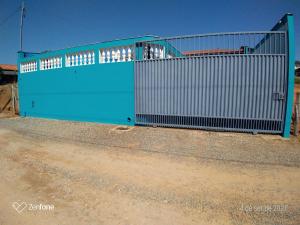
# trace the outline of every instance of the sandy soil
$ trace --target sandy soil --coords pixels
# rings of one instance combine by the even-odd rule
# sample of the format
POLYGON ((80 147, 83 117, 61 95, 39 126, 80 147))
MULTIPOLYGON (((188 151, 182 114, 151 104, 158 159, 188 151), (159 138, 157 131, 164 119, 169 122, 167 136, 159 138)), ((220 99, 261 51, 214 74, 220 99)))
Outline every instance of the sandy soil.
POLYGON ((134 127, 131 131, 115 131, 113 126, 97 126, 106 131, 106 139, 99 134, 99 141, 117 143, 122 139, 122 146, 113 146, 75 142, 71 139, 66 141, 48 136, 41 138, 27 134, 25 130, 10 129, 0 123, 0 225, 83 224, 142 225, 167 224, 177 225, 258 224, 283 225, 300 223, 300 183, 299 142, 295 140, 286 141, 277 136, 258 136, 208 132, 174 129, 134 127), (133 142, 130 136, 135 136, 140 132, 145 138, 143 146, 156 151, 142 150, 141 143, 133 142), (29 210, 30 204, 54 205, 54 210, 29 210), (27 207, 19 214, 11 205, 16 202, 20 204, 25 201, 27 207), (263 160, 257 155, 256 142, 259 149, 266 149, 266 154, 261 150, 261 155, 268 154, 263 160), (284 157, 279 154, 274 146, 285 146, 284 157), (229 142, 234 142, 236 146, 240 146, 240 151, 229 149, 229 142), (201 155, 208 156, 212 150, 218 153, 218 158, 208 157, 201 157, 201 155), (166 150, 168 146, 176 146, 176 152, 166 150), (242 151, 242 145, 247 149, 250 145, 253 150, 242 151), (234 156, 238 154, 238 160, 226 160, 234 156), (155 144, 151 142, 153 135, 157 139, 155 144), (187 142, 181 138, 191 135, 187 142), (179 149, 187 154, 176 154, 179 149), (165 138, 167 134, 170 138, 169 142, 165 138), (273 153, 269 150, 272 143, 273 153), (121 139, 125 135, 130 138, 121 139))

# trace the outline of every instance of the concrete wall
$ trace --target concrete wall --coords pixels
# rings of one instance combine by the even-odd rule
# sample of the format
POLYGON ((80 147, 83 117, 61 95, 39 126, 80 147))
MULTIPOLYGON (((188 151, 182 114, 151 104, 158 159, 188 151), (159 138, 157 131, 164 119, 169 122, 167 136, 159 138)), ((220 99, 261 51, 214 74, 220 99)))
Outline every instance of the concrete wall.
POLYGON ((151 37, 138 38, 113 41, 61 50, 38 54, 19 53, 19 68, 21 63, 34 61, 37 62, 37 70, 32 72, 19 73, 20 116, 40 117, 58 119, 85 121, 116 124, 134 125, 134 66, 133 61, 108 63, 99 64, 99 49, 106 48, 112 48, 118 46, 133 46, 136 41, 151 39, 151 37), (65 55, 77 51, 88 51, 95 51, 95 64, 90 65, 67 67, 65 65, 65 55), (60 55, 63 59, 62 68, 44 70, 40 70, 40 59, 60 55))

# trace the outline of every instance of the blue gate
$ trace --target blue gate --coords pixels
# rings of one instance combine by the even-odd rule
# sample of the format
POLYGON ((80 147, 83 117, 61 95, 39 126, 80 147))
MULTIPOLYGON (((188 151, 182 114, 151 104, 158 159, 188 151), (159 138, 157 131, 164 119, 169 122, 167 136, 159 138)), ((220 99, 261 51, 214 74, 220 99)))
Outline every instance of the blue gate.
POLYGON ((139 57, 135 63, 135 109, 136 123, 142 125, 153 125, 175 127, 200 128, 220 130, 227 130, 272 133, 283 133, 287 90, 287 31, 268 31, 266 32, 243 32, 185 36, 146 41, 137 44, 137 56, 139 57))

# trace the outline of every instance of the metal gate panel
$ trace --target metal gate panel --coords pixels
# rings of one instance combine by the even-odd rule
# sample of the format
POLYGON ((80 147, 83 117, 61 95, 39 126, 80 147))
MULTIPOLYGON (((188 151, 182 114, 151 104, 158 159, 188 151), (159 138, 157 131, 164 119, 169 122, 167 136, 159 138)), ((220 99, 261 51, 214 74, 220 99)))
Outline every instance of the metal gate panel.
MULTIPOLYGON (((249 54, 223 54, 177 57, 137 60, 135 64, 135 106, 136 124, 178 127, 184 127, 244 131, 252 131, 272 133, 282 133, 285 101, 287 75, 286 70, 286 55, 279 44, 277 52, 271 46, 266 38, 262 44, 249 54), (260 48, 264 48, 266 52, 262 52, 260 48)), ((274 39, 277 44, 285 39, 278 40, 274 39)))

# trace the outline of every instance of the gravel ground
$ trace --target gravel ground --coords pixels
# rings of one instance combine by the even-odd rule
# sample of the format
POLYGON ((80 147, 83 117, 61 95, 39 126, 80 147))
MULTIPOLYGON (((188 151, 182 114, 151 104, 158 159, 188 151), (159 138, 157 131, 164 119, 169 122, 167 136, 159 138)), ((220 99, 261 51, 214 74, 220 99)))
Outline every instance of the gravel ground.
POLYGON ((25 118, 15 117, 15 118, 0 119, 0 127, 10 129, 34 138, 47 139, 51 138, 57 141, 82 143, 100 146, 125 148, 123 149, 133 148, 138 150, 163 153, 174 155, 196 157, 200 159, 206 159, 247 163, 252 164, 269 164, 300 167, 299 142, 294 136, 289 139, 285 139, 278 135, 255 135, 240 133, 218 132, 214 132, 195 130, 143 127, 130 127, 127 131, 115 129, 117 126, 92 123, 88 123, 64 121, 30 118, 25 118))
POLYGON ((298 225, 300 220, 300 142, 294 138, 287 140, 275 135, 257 135, 234 133, 211 132, 196 130, 138 127, 121 127, 109 125, 16 117, 18 118, 0 118, 0 225, 38 225, 42 224, 111 225, 151 225, 155 224, 166 225, 251 225, 298 225), (31 210, 27 208, 19 214, 11 207, 14 202, 32 204, 53 204, 56 210, 50 211, 31 210))

